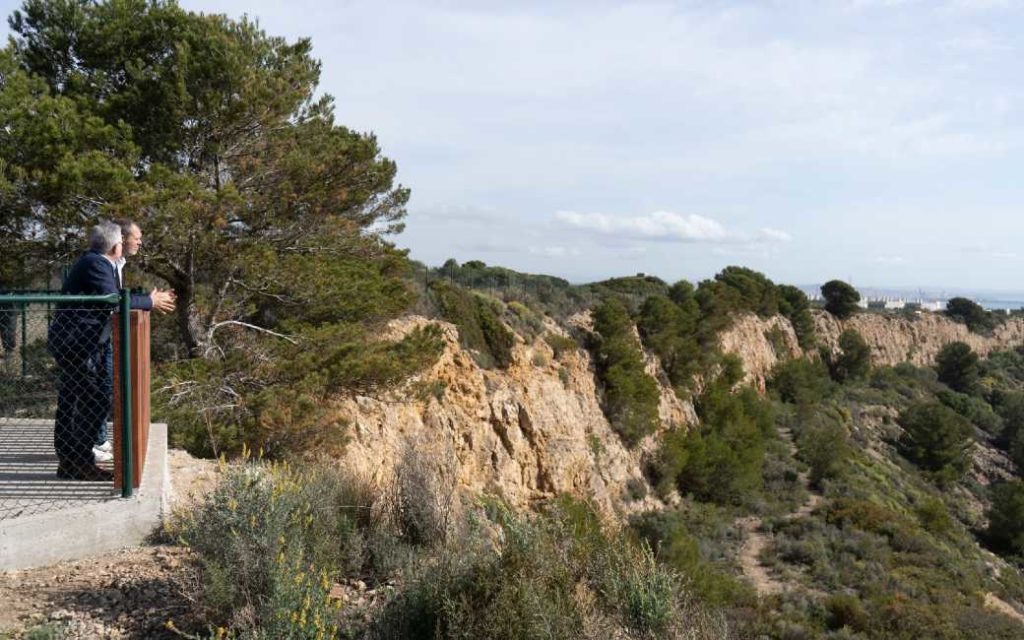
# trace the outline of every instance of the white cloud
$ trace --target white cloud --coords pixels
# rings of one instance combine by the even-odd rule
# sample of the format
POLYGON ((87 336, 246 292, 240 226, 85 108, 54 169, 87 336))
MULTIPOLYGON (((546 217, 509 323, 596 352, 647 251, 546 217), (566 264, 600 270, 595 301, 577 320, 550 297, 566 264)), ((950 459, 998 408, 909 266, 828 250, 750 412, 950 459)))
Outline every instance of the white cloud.
POLYGON ((759 231, 761 235, 765 240, 783 242, 789 242, 792 240, 792 236, 787 232, 771 228, 763 228, 759 231))
POLYGON ((571 211, 558 211, 555 215, 556 220, 569 227, 580 229, 604 235, 610 235, 624 238, 689 242, 722 242, 730 240, 733 236, 718 221, 694 214, 681 214, 665 211, 656 211, 650 214, 635 216, 617 216, 599 213, 582 213, 571 211))
POLYGON ((885 265, 897 265, 904 264, 908 261, 904 257, 900 256, 877 256, 874 260, 875 263, 885 265))
POLYGON ((556 258, 563 257, 575 257, 581 255, 581 251, 577 248, 573 247, 557 246, 531 246, 527 249, 530 254, 548 257, 552 257, 556 258))

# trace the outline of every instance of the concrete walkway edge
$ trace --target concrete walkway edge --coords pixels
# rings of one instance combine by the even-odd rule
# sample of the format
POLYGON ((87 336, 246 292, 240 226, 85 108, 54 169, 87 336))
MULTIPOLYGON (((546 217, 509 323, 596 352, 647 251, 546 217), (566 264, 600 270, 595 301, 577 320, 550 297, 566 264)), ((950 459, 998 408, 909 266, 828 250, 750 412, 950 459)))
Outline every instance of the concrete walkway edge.
POLYGON ((110 500, 8 520, 0 520, 0 570, 21 569, 84 557, 140 544, 160 523, 167 510, 171 493, 171 485, 167 460, 167 426, 163 424, 152 424, 147 450, 147 460, 140 487, 130 499, 114 498, 110 500))

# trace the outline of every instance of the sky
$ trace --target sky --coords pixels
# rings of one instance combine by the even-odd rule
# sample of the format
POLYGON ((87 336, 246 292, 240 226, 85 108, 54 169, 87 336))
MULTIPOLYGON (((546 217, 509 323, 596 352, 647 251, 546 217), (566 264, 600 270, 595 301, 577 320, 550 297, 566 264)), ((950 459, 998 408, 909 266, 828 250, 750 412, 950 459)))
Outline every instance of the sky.
MULTIPOLYGON (((582 281, 643 272, 670 280, 703 280, 731 263, 755 268, 780 283, 811 284, 838 277, 865 286, 1024 290, 1024 85, 1020 71, 1024 0, 866 0, 634 2, 520 0, 516 2, 181 0, 191 10, 257 18, 268 34, 310 38, 323 67, 320 90, 335 96, 337 122, 377 136, 384 154, 398 162, 400 183, 412 189, 406 231, 393 240, 414 258, 436 266, 451 256, 582 281)), ((20 3, 0 0, 5 16, 20 3)))

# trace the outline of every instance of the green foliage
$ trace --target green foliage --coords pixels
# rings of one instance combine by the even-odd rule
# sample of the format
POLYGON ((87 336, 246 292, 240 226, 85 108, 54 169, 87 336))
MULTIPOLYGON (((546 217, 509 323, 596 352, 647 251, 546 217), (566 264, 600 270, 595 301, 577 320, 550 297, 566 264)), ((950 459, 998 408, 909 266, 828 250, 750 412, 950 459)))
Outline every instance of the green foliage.
POLYGON ((865 632, 870 626, 869 615, 860 601, 856 597, 845 594, 835 594, 829 596, 825 601, 824 606, 827 613, 827 624, 830 629, 835 630, 846 628, 858 632, 865 632))
POLYGON ((936 497, 928 497, 919 504, 915 510, 915 512, 922 526, 926 531, 939 536, 947 534, 953 528, 953 520, 944 502, 940 499, 936 497))
POLYGON ((687 579, 695 593, 705 602, 711 605, 733 604, 752 601, 754 597, 749 587, 732 576, 710 551, 702 551, 702 543, 710 542, 702 529, 715 519, 714 514, 706 514, 706 522, 692 522, 705 516, 698 508, 688 516, 677 510, 648 512, 634 516, 630 521, 631 529, 653 550, 658 560, 687 579))
POLYGON ((825 309, 839 319, 845 319, 856 313, 861 296, 858 291, 849 284, 839 280, 832 280, 821 286, 821 294, 825 301, 825 309))
POLYGON ((697 409, 701 419, 701 427, 687 432, 676 430, 665 435, 654 470, 655 480, 663 489, 673 481, 682 494, 691 494, 699 500, 723 504, 741 504, 757 495, 763 484, 764 438, 774 431, 774 415, 769 403, 760 398, 754 390, 748 387, 731 394, 730 376, 726 376, 713 383, 697 402, 697 409))
POLYGON ((605 637, 654 638, 713 638, 720 629, 708 614, 688 604, 676 574, 657 565, 648 547, 633 545, 626 537, 604 531, 595 515, 577 503, 560 501, 550 513, 534 518, 516 516, 502 510, 495 515, 502 532, 501 549, 496 553, 478 537, 446 552, 438 562, 423 566, 397 598, 390 602, 368 632, 368 638, 476 638, 513 639, 585 637, 586 630, 605 637))
POLYGON ((331 454, 344 445, 344 425, 327 409, 329 398, 347 389, 371 393, 393 386, 436 361, 443 346, 440 330, 435 324, 413 330, 398 342, 382 342, 370 337, 359 324, 326 324, 319 327, 297 327, 291 341, 279 340, 259 349, 242 347, 225 351, 220 358, 183 360, 160 368, 153 408, 172 425, 171 442, 201 456, 240 452, 244 445, 263 450, 269 456, 280 457, 312 451, 331 454))
POLYGON ((564 354, 575 352, 579 347, 578 343, 571 337, 549 332, 544 335, 544 340, 552 349, 555 358, 558 359, 564 354))
POLYGON ((846 329, 840 336, 838 341, 839 353, 835 355, 823 351, 823 357, 826 361, 832 377, 835 381, 842 383, 865 378, 871 370, 871 350, 860 334, 855 329, 846 329))
POLYGON ((514 343, 514 336, 503 324, 489 300, 481 296, 439 280, 431 284, 431 292, 444 318, 456 325, 459 331, 460 341, 463 346, 475 352, 478 358, 478 363, 485 367, 496 366, 503 369, 508 367, 512 361, 512 347, 514 343))
POLYGON ((810 302, 805 293, 798 288, 790 285, 778 285, 777 289, 779 300, 779 310, 791 323, 798 340, 800 347, 806 351, 813 348, 817 343, 813 318, 810 312, 810 302))
POLYGON ((900 414, 898 421, 904 432, 899 442, 901 452, 931 477, 941 484, 947 484, 959 478, 967 468, 969 460, 968 451, 971 444, 971 432, 969 423, 961 416, 941 403, 933 401, 923 401, 912 404, 900 414))
POLYGON ((1009 448, 1024 430, 1024 392, 1016 391, 1008 391, 998 388, 992 393, 992 406, 994 410, 1002 420, 1004 426, 999 439, 1002 446, 1009 448))
POLYGON ((848 440, 849 436, 846 427, 834 414, 812 409, 806 409, 798 413, 800 425, 797 437, 798 457, 810 467, 809 480, 812 486, 821 488, 824 480, 834 479, 846 470, 848 460, 851 455, 851 449, 848 440))
POLYGON ((234 624, 232 631, 248 636, 303 638, 331 637, 338 631, 333 619, 335 607, 329 600, 330 572, 316 562, 335 558, 315 553, 324 545, 318 534, 329 533, 344 536, 336 543, 343 548, 341 558, 348 563, 352 535, 356 533, 359 514, 351 518, 332 510, 326 514, 333 526, 327 526, 318 520, 317 501, 338 502, 337 497, 312 494, 295 474, 285 467, 270 467, 246 464, 229 470, 211 496, 180 524, 182 541, 196 554, 200 568, 200 597, 204 606, 203 615, 214 625, 234 624))
POLYGON ((1019 556, 1024 556, 1024 481, 1019 478, 1011 481, 1000 483, 991 488, 991 506, 987 514, 989 521, 987 536, 990 542, 1000 551, 1019 556))
POLYGON ((944 383, 954 390, 961 393, 970 394, 977 392, 979 371, 977 354, 973 352, 970 346, 962 342, 954 342, 944 345, 936 357, 936 367, 939 381, 944 383))
POLYGON ((713 281, 706 281, 700 285, 708 293, 713 292, 718 299, 717 303, 722 304, 730 310, 738 310, 749 311, 766 318, 779 313, 779 294, 774 283, 761 273, 744 267, 728 266, 716 275, 713 281))
MULTIPOLYGON (((402 313, 416 297, 406 281, 408 261, 387 239, 401 228, 409 191, 395 183, 396 164, 382 156, 374 135, 351 131, 335 122, 331 96, 314 96, 321 71, 308 40, 292 42, 266 34, 252 20, 191 12, 172 2, 53 2, 29 0, 11 18, 12 42, 0 55, 0 180, 0 237, 22 265, 14 280, 24 282, 76 257, 84 230, 103 217, 131 216, 143 229, 147 255, 130 264, 148 281, 170 284, 179 301, 172 321, 158 323, 154 351, 158 376, 171 383, 164 407, 183 419, 184 441, 221 440, 259 445, 256 413, 276 413, 304 428, 318 428, 316 389, 355 380, 354 392, 395 379, 393 363, 404 347, 374 343, 381 323, 402 313), (277 370, 272 359, 319 360, 325 368, 302 375, 277 370), (319 358, 322 337, 334 361, 319 358)), ((5 250, 0 271, 9 271, 5 250)))
POLYGON ((831 386, 828 369, 821 360, 811 360, 799 358, 781 362, 775 368, 769 381, 769 388, 776 393, 783 402, 801 405, 808 405, 818 403, 829 395, 831 386))
POLYGON ((594 347, 595 359, 598 377, 603 386, 604 410, 615 430, 629 446, 634 446, 645 436, 654 432, 658 425, 658 409, 659 395, 656 382, 646 373, 642 351, 635 337, 632 320, 624 303, 616 298, 608 298, 593 311, 594 327, 597 334, 594 347))
MULTIPOLYGON (((695 374, 699 372, 704 361, 697 331, 699 312, 692 297, 682 298, 682 305, 665 296, 655 295, 647 298, 641 308, 637 326, 644 345, 658 356, 662 367, 678 395, 685 396, 692 387, 695 374)), ((681 284, 677 283, 672 289, 681 295, 681 284)))
POLYGON ((984 335, 989 335, 996 324, 992 314, 970 299, 959 297, 954 297, 947 302, 946 315, 955 321, 965 324, 970 331, 984 335))
MULTIPOLYGON (((944 389, 936 392, 936 398, 945 405, 953 410, 993 437, 997 437, 1004 433, 1004 421, 984 399, 944 389)), ((1024 405, 1015 408, 1024 409, 1024 405)))

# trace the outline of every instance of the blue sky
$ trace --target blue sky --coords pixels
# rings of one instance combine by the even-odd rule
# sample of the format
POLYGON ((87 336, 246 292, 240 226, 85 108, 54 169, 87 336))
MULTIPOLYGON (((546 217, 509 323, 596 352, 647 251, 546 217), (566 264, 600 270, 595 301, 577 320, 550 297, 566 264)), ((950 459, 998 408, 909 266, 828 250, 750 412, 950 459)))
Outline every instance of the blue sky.
MULTIPOLYGON (((405 233, 395 239, 426 263, 473 259, 582 281, 646 271, 671 280, 705 278, 730 263, 750 266, 781 282, 814 283, 837 276, 861 285, 1023 289, 1024 261, 1024 88, 1020 74, 1024 3, 1011 0, 888 0, 717 2, 361 2, 186 0, 189 9, 257 17, 267 32, 292 38, 309 35, 323 64, 322 90, 335 96, 339 123, 375 133, 413 194, 405 233)), ((5 15, 19 3, 0 0, 5 15)))

